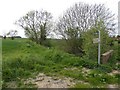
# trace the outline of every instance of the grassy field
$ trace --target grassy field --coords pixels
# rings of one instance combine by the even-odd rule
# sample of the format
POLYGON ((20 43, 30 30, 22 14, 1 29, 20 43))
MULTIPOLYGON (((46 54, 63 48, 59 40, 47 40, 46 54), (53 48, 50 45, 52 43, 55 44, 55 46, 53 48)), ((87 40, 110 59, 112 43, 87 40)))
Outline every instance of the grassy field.
MULTIPOLYGON (((104 65, 97 65, 97 60, 95 61, 91 61, 84 57, 76 57, 75 55, 69 54, 65 52, 59 48, 61 44, 60 41, 55 40, 51 40, 51 44, 54 45, 50 48, 38 45, 26 39, 17 39, 13 40, 7 39, 2 41, 2 83, 3 88, 9 87, 8 83, 11 82, 15 81, 17 87, 29 87, 28 85, 24 85, 24 84, 22 81, 22 79, 26 79, 32 77, 33 77, 39 73, 44 73, 49 76, 52 76, 63 77, 61 76, 73 78, 75 80, 81 81, 89 83, 88 85, 87 85, 83 83, 76 83, 76 85, 70 88, 91 88, 96 87, 94 88, 100 87, 106 88, 108 85, 113 85, 113 84, 117 85, 119 83, 118 80, 120 76, 118 73, 110 75, 110 72, 111 74, 113 70, 119 70, 120 68, 119 64, 117 64, 117 60, 111 60, 115 62, 104 65), (87 73, 84 69, 89 70, 87 73)), ((35 86, 30 86, 33 87, 35 86)))

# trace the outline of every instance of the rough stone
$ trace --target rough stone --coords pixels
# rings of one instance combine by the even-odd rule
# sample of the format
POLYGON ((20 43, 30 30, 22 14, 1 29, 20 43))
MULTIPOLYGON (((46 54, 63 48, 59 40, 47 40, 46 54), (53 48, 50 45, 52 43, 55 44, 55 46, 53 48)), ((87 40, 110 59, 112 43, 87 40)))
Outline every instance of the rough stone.
POLYGON ((109 59, 112 55, 113 50, 109 50, 109 51, 103 54, 102 55, 102 62, 103 64, 107 63, 109 59))
POLYGON ((44 79, 44 77, 39 77, 34 81, 43 81, 44 79))
POLYGON ((27 81, 24 81, 29 84, 32 80, 32 83, 37 85, 38 88, 67 88, 75 84, 74 81, 73 83, 71 78, 65 78, 67 77, 60 79, 62 78, 54 77, 46 76, 45 74, 41 74, 41 72, 38 76, 37 75, 35 80, 33 79, 27 79, 27 81))

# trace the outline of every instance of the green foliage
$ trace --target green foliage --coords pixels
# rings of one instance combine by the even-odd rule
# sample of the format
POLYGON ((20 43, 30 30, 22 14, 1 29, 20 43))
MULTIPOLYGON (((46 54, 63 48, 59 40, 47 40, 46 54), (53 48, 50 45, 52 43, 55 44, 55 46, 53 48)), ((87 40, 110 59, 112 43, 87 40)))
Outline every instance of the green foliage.
POLYGON ((84 67, 91 69, 97 68, 98 66, 99 65, 95 62, 91 61, 86 61, 81 65, 84 67))
MULTIPOLYGON (((61 75, 65 75, 64 76, 73 78, 77 80, 85 80, 84 74, 83 76, 81 72, 82 71, 67 69, 69 70, 62 70, 58 73, 61 75)), ((72 67, 71 66, 71 68, 72 68, 72 67)))
POLYGON ((109 84, 116 83, 117 83, 117 81, 118 79, 112 76, 108 75, 107 74, 102 72, 103 71, 96 70, 94 70, 90 72, 89 73, 87 76, 87 79, 86 80, 92 84, 95 85, 99 85, 97 86, 102 85, 103 85, 107 83, 109 84))
POLYGON ((16 24, 23 28, 25 32, 25 35, 31 40, 37 43, 37 44, 41 44, 42 46, 42 44, 46 39, 47 35, 48 35, 50 30, 51 30, 52 23, 51 21, 52 17, 51 13, 48 12, 44 10, 36 11, 38 10, 34 11, 36 10, 31 10, 33 11, 30 11, 23 16, 18 20, 17 19, 16 24))
POLYGON ((95 60, 97 57, 97 44, 93 44, 93 41, 92 41, 94 37, 94 34, 96 30, 94 29, 92 29, 82 35, 83 39, 84 37, 83 48, 85 52, 87 58, 88 57, 90 58, 88 59, 92 59, 95 60))
POLYGON ((85 52, 87 58, 88 56, 89 59, 96 60, 97 59, 98 47, 98 43, 93 43, 93 39, 96 38, 98 38, 98 30, 100 30, 101 43, 100 41, 101 45, 101 54, 105 53, 106 52, 111 49, 112 49, 112 46, 110 46, 112 42, 112 39, 109 37, 108 32, 107 32, 103 22, 101 20, 99 23, 98 21, 97 27, 92 27, 91 29, 86 32, 82 34, 83 39, 84 37, 83 48, 85 52))
POLYGON ((65 46, 67 48, 67 52, 73 54, 77 55, 78 56, 82 56, 83 55, 82 44, 83 40, 80 36, 79 38, 74 38, 68 39, 66 43, 68 44, 65 46))
POLYGON ((118 81, 119 82, 117 82, 119 86, 120 82, 120 74, 116 74, 115 77, 118 81))
POLYGON ((3 41, 3 46, 4 51, 3 58, 3 79, 5 82, 13 80, 18 80, 17 78, 27 77, 31 75, 33 71, 34 72, 43 72, 43 71, 47 73, 50 72, 59 72, 66 64, 66 66, 70 65, 70 66, 74 64, 75 60, 76 62, 80 59, 74 60, 76 59, 73 55, 69 55, 69 54, 62 52, 64 51, 59 51, 53 48, 49 49, 45 48, 41 46, 37 45, 34 43, 30 41, 22 40, 24 41, 18 40, 14 40, 14 42, 11 40, 6 40, 8 41, 3 41), (9 51, 12 50, 13 50, 11 55, 7 50, 7 47, 9 51), (8 42, 13 45, 9 46, 5 45, 9 43, 6 42, 8 42), (13 54, 14 56, 14 57, 12 56, 13 54), (29 43, 29 48, 28 46, 29 43), (7 55, 5 54, 8 53, 7 55))
POLYGON ((64 46, 66 49, 65 48, 66 52, 80 56, 82 56, 83 52, 82 49, 82 45, 83 39, 81 38, 79 32, 78 34, 79 30, 77 27, 76 29, 74 28, 75 29, 69 28, 65 31, 65 33, 67 36, 66 41, 66 45, 64 46))
POLYGON ((97 68, 100 70, 104 72, 107 72, 108 73, 112 71, 112 67, 111 67, 108 65, 101 65, 97 68))
POLYGON ((44 40, 43 42, 42 40, 42 45, 47 47, 51 47, 52 46, 49 40, 44 40))
MULTIPOLYGON (((2 73, 3 77, 3 85, 5 88, 5 84, 8 82, 13 81, 17 81, 18 86, 21 85, 22 85, 19 80, 23 79, 24 78, 32 77, 32 75, 42 72, 48 75, 64 76, 73 78, 77 80, 82 80, 88 82, 94 86, 94 84, 98 85, 111 83, 116 83, 118 78, 118 74, 114 77, 113 77, 106 75, 108 71, 110 73, 114 66, 115 68, 114 64, 112 67, 112 63, 107 65, 102 65, 98 66, 97 63, 97 61, 91 60, 87 57, 76 57, 75 55, 66 53, 65 52, 52 47, 50 48, 48 48, 38 45, 37 44, 27 40, 21 39, 9 40, 5 39, 7 40, 3 40, 3 59, 2 63, 3 65, 2 69, 3 69, 2 73), (90 72, 84 73, 83 74, 82 68, 85 67, 86 69, 90 69, 90 71, 96 70, 94 72, 88 73, 90 72), (108 79, 109 77, 110 79, 109 81, 108 79), (6 45, 9 44, 10 42, 10 45, 6 45), (28 46, 29 43, 29 48, 28 46), (78 69, 73 69, 76 68, 78 69), (106 77, 108 76, 108 78, 106 77), (102 75, 99 75, 100 74, 102 75), (100 82, 97 82, 98 81, 100 82), (98 84, 99 83, 101 84, 98 84)), ((84 85, 83 86, 84 88, 84 85)))

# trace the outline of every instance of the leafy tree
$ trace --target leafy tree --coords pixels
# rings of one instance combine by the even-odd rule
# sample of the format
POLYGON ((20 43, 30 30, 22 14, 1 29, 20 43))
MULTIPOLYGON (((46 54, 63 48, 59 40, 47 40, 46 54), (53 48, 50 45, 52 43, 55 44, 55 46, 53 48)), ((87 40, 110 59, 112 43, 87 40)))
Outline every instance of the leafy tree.
POLYGON ((16 20, 16 24, 17 24, 22 27, 25 31, 25 35, 32 40, 39 44, 41 44, 45 41, 47 36, 48 36, 51 29, 52 23, 51 24, 52 20, 52 16, 51 13, 50 13, 46 11, 43 10, 39 11, 32 11, 28 12, 25 16, 21 17, 17 22, 16 20))
POLYGON ((86 55, 89 59, 96 60, 98 55, 98 43, 93 43, 93 40, 94 38, 98 38, 98 30, 100 30, 101 34, 100 32, 101 39, 100 44, 101 42, 101 54, 102 54, 106 52, 111 49, 112 49, 111 42, 112 40, 109 35, 107 31, 108 30, 104 30, 106 29, 105 25, 103 21, 99 21, 98 23, 97 21, 96 27, 89 28, 91 29, 89 30, 82 35, 82 38, 84 38, 83 47, 84 50, 86 55))

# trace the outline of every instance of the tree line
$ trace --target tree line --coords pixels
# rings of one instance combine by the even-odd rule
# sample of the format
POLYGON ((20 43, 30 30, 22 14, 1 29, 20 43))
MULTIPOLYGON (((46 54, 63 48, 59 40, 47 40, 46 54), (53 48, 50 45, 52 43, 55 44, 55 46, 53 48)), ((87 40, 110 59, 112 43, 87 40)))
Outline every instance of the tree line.
POLYGON ((18 20, 17 19, 16 24, 23 28, 27 37, 38 44, 39 44, 43 45, 50 33, 53 32, 57 35, 59 35, 63 38, 62 39, 66 41, 67 51, 67 52, 75 54, 81 55, 86 52, 89 48, 96 47, 90 45, 92 41, 92 39, 90 39, 98 36, 94 33, 97 33, 98 29, 102 31, 103 46, 106 47, 108 46, 104 46, 110 43, 109 41, 111 40, 108 40, 109 34, 115 31, 115 21, 114 16, 109 9, 110 8, 106 8, 104 4, 94 4, 90 5, 85 3, 80 3, 82 2, 74 4, 72 7, 71 7, 66 10, 61 17, 58 18, 58 21, 53 24, 53 17, 51 13, 47 11, 43 10, 34 10, 27 13, 18 20), (83 49, 84 48, 86 49, 83 49))

